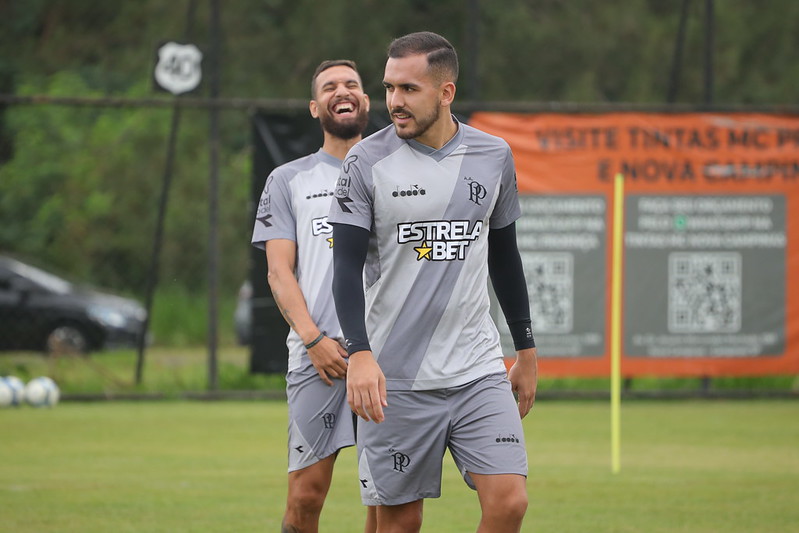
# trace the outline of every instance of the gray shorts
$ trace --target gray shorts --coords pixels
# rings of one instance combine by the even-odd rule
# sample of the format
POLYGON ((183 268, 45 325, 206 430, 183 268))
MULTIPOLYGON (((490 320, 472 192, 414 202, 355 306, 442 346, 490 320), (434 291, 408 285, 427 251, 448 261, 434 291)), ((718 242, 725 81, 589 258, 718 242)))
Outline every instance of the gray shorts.
POLYGON ((528 465, 522 425, 510 383, 504 373, 488 376, 458 387, 427 391, 389 391, 384 421, 379 424, 358 419, 358 450, 361 497, 364 505, 397 505, 425 498, 440 497, 443 456, 447 447, 466 482, 473 490, 474 485, 469 474, 512 474, 527 475, 528 465))
POLYGON ((288 472, 305 468, 333 454, 341 448, 353 446, 355 442, 355 431, 354 416, 347 402, 346 395, 346 381, 342 379, 333 379, 333 386, 325 385, 313 366, 305 369, 291 372, 287 375, 287 393, 289 413, 288 442, 288 472))

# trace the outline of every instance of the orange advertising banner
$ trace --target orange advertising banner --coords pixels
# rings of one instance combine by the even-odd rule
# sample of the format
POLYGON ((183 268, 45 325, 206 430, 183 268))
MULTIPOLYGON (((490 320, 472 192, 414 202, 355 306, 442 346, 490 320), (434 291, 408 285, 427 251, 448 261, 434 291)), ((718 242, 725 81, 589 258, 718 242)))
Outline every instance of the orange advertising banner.
POLYGON ((624 176, 622 375, 721 376, 799 373, 799 279, 790 273, 799 273, 799 116, 755 113, 651 113, 623 112, 596 114, 530 114, 474 113, 469 124, 508 141, 514 153, 523 215, 516 225, 526 275, 542 375, 608 375, 610 367, 610 305, 613 193, 614 176, 624 176))

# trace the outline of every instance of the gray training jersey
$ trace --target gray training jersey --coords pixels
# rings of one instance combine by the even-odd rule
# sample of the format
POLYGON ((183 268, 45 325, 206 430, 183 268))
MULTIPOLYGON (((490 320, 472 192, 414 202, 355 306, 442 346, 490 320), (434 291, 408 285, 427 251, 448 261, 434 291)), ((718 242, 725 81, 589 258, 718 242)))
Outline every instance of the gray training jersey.
MULTIPOLYGON (((296 276, 307 305, 310 315, 320 330, 329 337, 341 340, 342 334, 335 311, 331 288, 332 280, 332 229, 327 220, 335 184, 338 177, 341 161, 320 149, 315 153, 278 167, 267 178, 258 208, 251 242, 256 247, 264 249, 266 241, 273 239, 289 239, 297 243, 296 276)), ((291 328, 286 341, 289 353, 288 372, 312 365, 302 341, 297 333, 291 328)))
POLYGON ((364 271, 367 331, 372 350, 384 374, 388 390, 427 390, 459 386, 486 375, 505 371, 498 331, 489 314, 487 251, 488 228, 502 228, 514 222, 520 214, 513 159, 506 141, 459 123, 457 134, 439 151, 412 140, 399 139, 392 125, 356 144, 345 158, 335 192, 336 200, 331 205, 329 221, 362 227, 372 233, 364 271))

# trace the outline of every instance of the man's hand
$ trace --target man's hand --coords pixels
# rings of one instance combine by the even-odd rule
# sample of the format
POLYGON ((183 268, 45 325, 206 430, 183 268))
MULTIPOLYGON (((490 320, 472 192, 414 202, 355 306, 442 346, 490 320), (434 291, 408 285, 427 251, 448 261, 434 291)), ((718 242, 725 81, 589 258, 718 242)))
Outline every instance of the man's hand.
POLYGON ((537 387, 537 353, 536 348, 531 348, 518 351, 516 361, 509 370, 508 376, 511 383, 513 392, 517 394, 520 418, 524 418, 529 412, 533 406, 537 387))
POLYGON ((322 380, 329 386, 333 385, 331 378, 345 378, 347 373, 347 364, 345 360, 347 357, 347 352, 337 341, 325 336, 322 340, 308 350, 309 357, 314 367, 322 380))
POLYGON ((384 420, 383 407, 387 406, 387 398, 385 378, 383 373, 378 364, 373 357, 371 351, 361 351, 353 354, 349 357, 349 366, 347 372, 347 400, 352 411, 365 420, 379 423, 384 420))

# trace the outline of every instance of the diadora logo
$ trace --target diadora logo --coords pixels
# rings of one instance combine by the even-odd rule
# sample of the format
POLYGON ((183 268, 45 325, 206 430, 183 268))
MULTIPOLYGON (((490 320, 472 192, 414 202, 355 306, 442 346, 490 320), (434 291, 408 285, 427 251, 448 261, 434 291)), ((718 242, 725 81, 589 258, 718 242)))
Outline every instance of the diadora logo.
POLYGON ((407 187, 401 188, 398 185, 392 193, 392 196, 396 198, 399 197, 409 197, 422 195, 426 195, 426 190, 418 185, 413 184, 407 187))
POLYGON ((334 192, 324 189, 316 193, 306 195, 306 199, 325 198, 325 197, 334 196, 334 192))
POLYGON ((325 413, 321 416, 325 429, 332 429, 335 427, 336 419, 336 415, 332 413, 325 413))
POLYGON ((411 462, 411 460, 409 456, 392 448, 388 450, 391 455, 390 455, 393 459, 393 469, 398 472, 404 473, 406 467, 408 467, 411 462))
POLYGON ((316 236, 324 234, 331 234, 333 230, 332 226, 327 221, 328 217, 325 216, 312 219, 312 234, 316 236))
POLYGON ((258 216, 256 220, 257 220, 262 223, 265 227, 272 227, 272 223, 268 220, 273 216, 271 214, 267 212, 262 215, 258 216))
POLYGON ((463 179, 468 183, 469 189, 469 200, 477 205, 481 205, 481 201, 486 197, 487 193, 487 189, 473 178, 468 176, 463 179))
POLYGON ((419 243, 414 249, 417 254, 417 261, 424 259, 431 261, 449 261, 465 259, 467 247, 480 236, 483 224, 481 220, 475 221, 472 226, 469 220, 440 220, 436 221, 411 222, 398 224, 397 240, 398 244, 419 243))
POLYGON ((506 435, 500 434, 496 437, 496 443, 520 443, 520 439, 512 433, 506 435))

